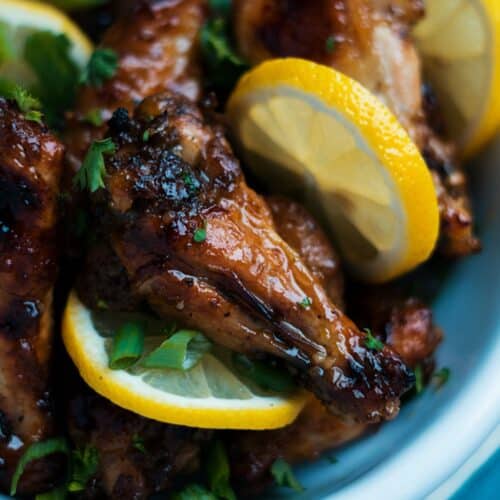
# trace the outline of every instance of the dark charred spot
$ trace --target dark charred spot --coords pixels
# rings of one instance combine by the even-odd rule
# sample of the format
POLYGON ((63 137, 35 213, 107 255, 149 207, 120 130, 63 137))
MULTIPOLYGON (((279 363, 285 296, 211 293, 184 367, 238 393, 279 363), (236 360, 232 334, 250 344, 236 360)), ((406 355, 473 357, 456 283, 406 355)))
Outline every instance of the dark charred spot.
POLYGON ((3 440, 8 441, 10 438, 12 434, 12 429, 11 424, 8 418, 5 413, 1 410, 0 411, 0 440, 3 440))
POLYGON ((108 122, 109 131, 113 134, 117 134, 126 133, 131 129, 131 120, 128 113, 127 109, 123 108, 119 108, 114 111, 112 116, 108 122))

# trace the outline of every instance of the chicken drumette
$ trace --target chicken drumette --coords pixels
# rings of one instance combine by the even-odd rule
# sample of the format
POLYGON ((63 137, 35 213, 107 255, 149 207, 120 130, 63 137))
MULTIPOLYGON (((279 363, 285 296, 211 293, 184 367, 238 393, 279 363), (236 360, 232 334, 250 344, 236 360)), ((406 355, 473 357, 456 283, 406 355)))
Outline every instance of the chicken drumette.
POLYGON ((254 64, 273 57, 300 57, 331 66, 357 80, 379 97, 394 113, 422 152, 433 174, 439 201, 441 220, 440 250, 450 256, 465 255, 478 250, 479 244, 472 231, 472 220, 467 193, 465 176, 457 164, 453 147, 442 139, 432 127, 429 103, 435 103, 423 91, 419 56, 410 35, 411 27, 424 13, 422 0, 315 0, 234 0, 234 21, 236 38, 242 55, 254 64))
MULTIPOLYGON (((50 437, 55 431, 48 382, 52 335, 52 300, 57 268, 56 214, 59 181, 62 170, 63 147, 57 139, 38 123, 25 119, 14 104, 0 98, 0 343, 2 351, 0 359, 0 481, 3 488, 7 488, 18 460, 30 444, 50 437)), ((28 465, 17 490, 25 493, 36 492, 49 487, 58 464, 49 458, 28 465)))

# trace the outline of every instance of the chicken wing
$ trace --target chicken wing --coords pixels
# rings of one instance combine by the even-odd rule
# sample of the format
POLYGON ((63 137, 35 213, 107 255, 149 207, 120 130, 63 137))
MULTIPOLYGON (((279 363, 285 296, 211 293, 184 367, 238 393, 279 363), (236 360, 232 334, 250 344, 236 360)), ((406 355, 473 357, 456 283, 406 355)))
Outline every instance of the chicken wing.
POLYGON ((107 32, 102 41, 101 46, 115 51, 118 56, 118 69, 115 75, 100 86, 86 86, 80 91, 74 111, 69 117, 65 134, 65 143, 68 149, 66 160, 70 168, 70 176, 79 168, 83 157, 93 140, 101 138, 106 126, 97 127, 88 123, 86 117, 90 111, 100 110, 103 120, 107 121, 118 106, 131 110, 135 104, 145 97, 167 89, 182 93, 190 99, 197 100, 201 94, 200 68, 198 62, 198 33, 205 18, 206 0, 146 0, 136 2, 132 12, 123 13, 107 32))
MULTIPOLYGON (((0 98, 0 343, 1 347, 0 368, 0 482, 3 489, 7 488, 19 458, 30 444, 50 437, 54 431, 51 399, 48 386, 50 350, 52 335, 52 297, 57 271, 56 213, 59 182, 62 169, 63 148, 59 141, 41 125, 25 119, 13 104, 0 98)), ((58 464, 48 459, 29 465, 19 484, 18 490, 27 494, 49 488, 58 464)))
POLYGON ((375 421, 396 416, 399 404, 399 396, 412 385, 413 375, 389 348, 379 352, 365 348, 363 333, 331 303, 321 285, 295 252, 275 232, 271 213, 262 199, 246 185, 238 163, 218 126, 206 122, 197 108, 183 96, 168 93, 147 99, 138 107, 134 119, 130 119, 126 110, 117 110, 109 123, 109 133, 118 150, 107 162, 106 190, 97 193, 93 200, 96 226, 104 225, 112 246, 125 268, 132 286, 161 316, 178 319, 188 326, 202 330, 215 341, 233 350, 250 354, 270 355, 284 359, 297 374, 299 380, 335 412, 361 421, 375 421), (142 140, 147 130, 148 142, 142 140))
POLYGON ((242 55, 254 64, 269 58, 292 56, 310 59, 335 68, 357 80, 379 97, 395 114, 422 152, 433 174, 439 198, 441 221, 441 251, 452 256, 464 255, 479 249, 479 244, 472 231, 473 221, 468 201, 465 176, 458 167, 453 148, 442 140, 430 126, 423 100, 420 60, 410 35, 410 28, 423 13, 422 0, 318 0, 314 2, 306 0, 234 0, 234 17, 236 38, 242 55))

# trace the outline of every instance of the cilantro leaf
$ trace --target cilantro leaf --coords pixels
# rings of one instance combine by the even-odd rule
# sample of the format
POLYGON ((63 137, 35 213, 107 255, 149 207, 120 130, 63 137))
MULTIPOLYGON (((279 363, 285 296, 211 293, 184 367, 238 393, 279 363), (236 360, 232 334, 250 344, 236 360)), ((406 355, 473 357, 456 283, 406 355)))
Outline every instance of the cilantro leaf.
POLYGON ((37 78, 37 82, 32 90, 40 99, 43 104, 44 110, 50 124, 57 125, 62 122, 62 113, 73 106, 76 96, 80 70, 71 57, 71 41, 63 34, 55 34, 49 31, 38 31, 28 36, 24 48, 24 58, 33 71, 37 78))
POLYGON ((308 309, 312 304, 312 300, 310 297, 306 297, 297 304, 304 309, 308 309))
POLYGON ((207 20, 200 32, 200 39, 201 51, 207 71, 207 78, 209 83, 213 86, 225 91, 230 90, 243 72, 247 70, 249 66, 236 52, 232 47, 229 28, 230 24, 226 18, 220 17, 207 20))
POLYGON ((420 364, 419 364, 414 367, 415 382, 415 390, 417 394, 419 394, 423 391, 424 387, 424 383, 423 372, 422 368, 420 364))
POLYGON ((327 39, 325 43, 325 49, 328 54, 330 54, 334 52, 336 45, 336 40, 334 35, 330 35, 327 39))
POLYGON ((68 491, 73 492, 83 491, 85 488, 87 483, 91 477, 96 474, 99 463, 99 456, 98 451, 93 445, 88 445, 81 449, 73 450, 72 455, 71 479, 68 485, 68 491))
POLYGON ((111 78, 115 75, 118 68, 118 55, 114 50, 107 48, 98 48, 93 53, 80 79, 81 83, 87 84, 94 87, 99 87, 103 85, 103 83, 111 78))
POLYGON ((73 184, 81 190, 87 189, 92 193, 105 186, 103 178, 106 173, 104 159, 104 155, 113 154, 116 149, 115 145, 109 137, 102 140, 94 141, 90 147, 84 159, 81 167, 74 177, 73 184))
POLYGON ((185 487, 180 491, 173 494, 171 498, 174 500, 217 500, 217 497, 200 485, 195 483, 185 487))
POLYGON ((197 243, 203 243, 206 239, 206 234, 207 232, 206 227, 202 227, 196 229, 193 234, 193 241, 197 243))
POLYGON ((384 348, 384 343, 373 335, 370 329, 366 328, 364 330, 366 334, 365 341, 365 346, 369 349, 377 351, 382 351, 384 348))
POLYGON ((15 101, 20 110, 24 115, 25 119, 42 124, 42 114, 40 110, 42 106, 39 100, 34 97, 25 89, 18 85, 7 80, 0 79, 0 95, 7 99, 15 101))
POLYGON ((132 445, 134 448, 142 453, 146 453, 146 451, 144 441, 140 435, 136 433, 132 435, 132 445))
POLYGON ((207 466, 207 474, 211 492, 219 498, 226 500, 236 500, 236 496, 230 484, 230 471, 228 458, 222 442, 217 440, 214 443, 208 453, 207 466))
POLYGON ((298 492, 304 491, 304 488, 295 477, 292 470, 291 466, 287 462, 281 458, 279 458, 271 465, 271 473, 275 481, 278 486, 283 487, 290 488, 298 492))
POLYGON ((446 367, 444 367, 439 370, 433 373, 432 377, 436 386, 437 389, 441 388, 449 379, 451 374, 451 370, 446 367))
POLYGON ((102 110, 98 108, 94 108, 89 111, 86 114, 83 119, 86 122, 96 127, 103 125, 104 121, 102 114, 102 110))

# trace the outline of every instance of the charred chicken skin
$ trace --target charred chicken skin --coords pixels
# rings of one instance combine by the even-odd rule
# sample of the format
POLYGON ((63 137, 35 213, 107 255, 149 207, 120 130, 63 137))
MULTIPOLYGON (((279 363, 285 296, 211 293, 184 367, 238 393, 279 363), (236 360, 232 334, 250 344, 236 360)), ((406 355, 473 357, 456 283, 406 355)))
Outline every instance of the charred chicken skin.
POLYGON ((112 246, 125 268, 134 291, 142 296, 160 316, 178 319, 188 326, 202 330, 215 341, 235 351, 255 355, 268 355, 284 359, 306 387, 316 394, 333 412, 359 421, 377 421, 396 416, 399 406, 399 396, 412 385, 413 375, 389 347, 379 352, 366 348, 364 335, 329 299, 320 283, 292 248, 281 239, 275 230, 271 214, 263 199, 247 186, 239 166, 220 128, 206 122, 197 107, 180 95, 167 93, 144 100, 131 120, 126 110, 117 110, 109 123, 109 134, 118 150, 107 162, 106 190, 98 191, 92 203, 97 214, 96 225, 104 224, 112 246), (146 144, 142 139, 146 130, 150 136, 146 144))
MULTIPOLYGON (((30 444, 50 437, 54 431, 52 408, 48 384, 50 355, 52 338, 52 298, 57 268, 56 216, 59 182, 62 169, 63 148, 60 142, 42 126, 23 117, 14 104, 0 98, 0 339, 2 354, 0 360, 0 485, 5 489, 10 483, 11 477, 19 459, 30 444)), ((35 492, 49 488, 58 464, 49 458, 28 465, 17 490, 24 493, 35 492)))
POLYGON ((465 255, 478 250, 479 244, 472 231, 473 219, 470 210, 465 176, 457 166, 453 147, 441 139, 433 128, 432 117, 427 112, 428 97, 423 95, 419 56, 410 36, 410 28, 424 13, 422 0, 340 0, 318 0, 313 2, 306 0, 234 0, 234 21, 236 38, 240 52, 250 62, 254 64, 273 57, 302 57, 333 67, 357 80, 379 97, 394 113, 421 151, 432 171, 439 199, 441 219, 441 252, 451 256, 465 255))

